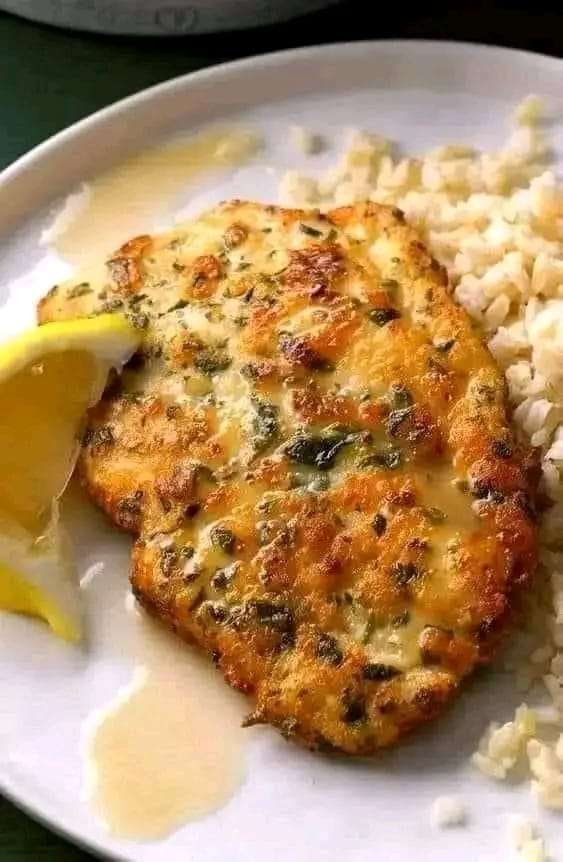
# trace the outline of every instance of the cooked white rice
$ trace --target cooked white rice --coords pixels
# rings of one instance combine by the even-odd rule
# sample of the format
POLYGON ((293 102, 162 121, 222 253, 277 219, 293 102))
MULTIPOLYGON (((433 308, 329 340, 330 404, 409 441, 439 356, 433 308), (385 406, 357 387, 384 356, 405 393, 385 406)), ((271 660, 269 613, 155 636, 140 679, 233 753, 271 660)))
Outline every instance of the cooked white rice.
POLYGON ((537 834, 537 830, 531 821, 519 815, 514 815, 510 818, 509 825, 509 837, 511 845, 517 855, 518 862, 548 862, 543 841, 537 834))
POLYGON ((431 822, 434 827, 442 828, 465 826, 467 819, 467 813, 466 806, 460 798, 452 795, 453 796, 439 796, 434 800, 431 811, 431 822))
MULTIPOLYGON (((539 624, 539 637, 532 639, 531 654, 516 667, 517 688, 527 691, 535 681, 543 680, 543 694, 519 707, 513 720, 503 725, 494 724, 487 730, 472 761, 491 778, 504 779, 518 763, 527 757, 532 790, 539 801, 550 808, 563 809, 563 184, 549 167, 549 147, 541 125, 543 106, 538 97, 528 96, 515 111, 515 126, 505 146, 496 152, 482 153, 461 145, 442 146, 421 157, 393 158, 391 142, 375 134, 359 131, 351 133, 344 152, 334 167, 317 177, 287 171, 280 184, 280 198, 288 205, 329 207, 367 199, 399 206, 418 228, 435 256, 447 267, 456 298, 483 329, 491 351, 505 371, 516 424, 542 453, 543 491, 554 501, 543 517, 540 581, 550 588, 546 611, 542 614, 540 600, 532 616, 539 624)), ((532 835, 520 850, 520 858, 535 862, 544 859, 542 841, 532 835)))

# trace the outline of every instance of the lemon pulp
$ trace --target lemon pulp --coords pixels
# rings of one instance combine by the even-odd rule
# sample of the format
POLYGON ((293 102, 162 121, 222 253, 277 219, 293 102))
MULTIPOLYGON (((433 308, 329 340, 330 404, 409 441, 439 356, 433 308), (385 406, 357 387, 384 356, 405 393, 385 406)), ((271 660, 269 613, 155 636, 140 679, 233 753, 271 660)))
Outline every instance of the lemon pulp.
POLYGON ((93 390, 100 391, 100 367, 93 355, 75 350, 67 353, 48 355, 0 384, 0 506, 6 515, 31 531, 41 527, 50 510, 51 500, 61 493, 72 471, 77 454, 79 425, 91 401, 93 390))
POLYGON ((45 620, 58 635, 74 641, 80 637, 80 610, 71 557, 65 538, 59 526, 57 502, 75 467, 86 410, 100 399, 110 368, 122 366, 140 342, 138 334, 122 315, 102 315, 95 318, 48 324, 33 330, 0 347, 0 609, 37 616, 45 620))

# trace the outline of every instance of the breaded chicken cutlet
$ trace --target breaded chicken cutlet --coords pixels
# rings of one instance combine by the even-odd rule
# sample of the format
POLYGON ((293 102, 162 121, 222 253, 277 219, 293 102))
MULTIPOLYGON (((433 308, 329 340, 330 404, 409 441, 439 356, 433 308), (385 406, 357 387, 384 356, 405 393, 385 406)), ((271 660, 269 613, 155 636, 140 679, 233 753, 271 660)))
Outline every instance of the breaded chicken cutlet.
POLYGON ((122 247, 107 264, 107 277, 99 283, 75 283, 53 289, 40 305, 40 322, 114 310, 124 310, 143 332, 143 347, 91 412, 78 469, 90 494, 117 525, 136 535, 130 580, 139 602, 182 636, 207 650, 229 683, 255 700, 248 723, 269 723, 312 748, 362 755, 393 744, 407 732, 439 714, 474 667, 488 661, 514 618, 522 591, 532 576, 536 560, 535 496, 538 474, 535 457, 515 441, 507 416, 504 379, 464 312, 451 300, 446 275, 396 209, 370 203, 337 209, 327 214, 232 201, 163 236, 139 236, 122 247))

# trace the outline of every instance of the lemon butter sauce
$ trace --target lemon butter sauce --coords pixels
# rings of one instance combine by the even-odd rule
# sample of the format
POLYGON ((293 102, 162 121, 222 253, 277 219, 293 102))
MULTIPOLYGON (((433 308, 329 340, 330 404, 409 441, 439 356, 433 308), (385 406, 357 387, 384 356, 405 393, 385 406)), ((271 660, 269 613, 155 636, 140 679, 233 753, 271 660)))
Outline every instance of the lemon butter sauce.
POLYGON ((192 820, 200 818, 221 807, 233 796, 244 777, 244 740, 248 733, 241 726, 245 705, 240 697, 226 686, 205 660, 135 607, 133 597, 129 595, 127 615, 133 625, 130 648, 135 656, 135 668, 130 682, 104 707, 91 715, 85 726, 86 792, 88 799, 111 833, 123 838, 138 840, 158 840, 192 820))

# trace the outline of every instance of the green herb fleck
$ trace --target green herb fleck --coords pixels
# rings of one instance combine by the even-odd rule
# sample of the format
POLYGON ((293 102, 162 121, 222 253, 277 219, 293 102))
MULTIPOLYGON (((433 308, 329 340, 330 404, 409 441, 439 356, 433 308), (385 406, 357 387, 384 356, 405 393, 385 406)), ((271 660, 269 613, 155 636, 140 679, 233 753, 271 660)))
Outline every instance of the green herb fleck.
POLYGON ((365 680, 372 681, 386 681, 398 675, 401 672, 393 666, 381 663, 374 663, 370 662, 363 666, 362 675, 365 680))
POLYGON ((113 298, 104 303, 101 310, 104 312, 110 312, 114 311, 123 307, 123 300, 117 298, 113 298))
POLYGON ((492 444, 492 450, 494 455, 502 459, 507 459, 511 458, 513 453, 511 447, 505 442, 501 440, 495 440, 492 444))
POLYGON ((446 368, 433 357, 429 357, 428 362, 428 368, 432 371, 442 376, 448 373, 446 368))
POLYGON ((169 306, 168 312, 171 312, 182 309, 189 305, 189 303, 187 300, 179 299, 175 304, 170 307, 169 306))
POLYGON ((76 285, 68 291, 67 298, 72 299, 80 297, 88 294, 93 292, 92 288, 88 282, 83 282, 76 285))
POLYGON ((402 459, 401 451, 394 449, 390 449, 390 450, 378 452, 365 456, 360 461, 359 466, 362 468, 376 467, 391 470, 396 469, 401 465, 402 459))
POLYGON ((336 639, 332 636, 325 633, 321 633, 317 641, 316 654, 319 659, 327 663, 338 667, 343 661, 343 653, 336 639))
POLYGON ((211 530, 210 537, 213 546, 218 547, 227 553, 232 554, 235 548, 236 540, 234 534, 228 528, 221 526, 216 526, 211 530))
POLYGON ((363 645, 367 645, 369 643, 372 636, 377 626, 377 621, 374 613, 370 613, 363 633, 361 641, 363 645))
POLYGON ((140 293, 132 296, 129 300, 129 304, 132 306, 139 304, 139 303, 148 298, 147 295, 148 294, 140 293))
POLYGON ((205 611, 211 618, 214 622, 218 623, 222 623, 226 621, 228 617, 228 612, 227 608, 222 605, 218 603, 211 602, 207 602, 205 607, 205 611))
POLYGON ((365 720, 367 716, 366 711, 366 705, 364 699, 357 697, 346 704, 342 718, 343 721, 348 724, 354 724, 365 720))
POLYGON ((231 358, 223 351, 212 349, 205 349, 198 352, 194 359, 194 365, 200 372, 207 376, 211 376, 219 372, 226 370, 231 364, 231 358))
POLYGON ((207 482, 213 484, 215 484, 217 480, 213 471, 209 466, 200 462, 195 465, 197 474, 198 481, 207 482))
POLYGON ((162 550, 160 560, 160 567, 163 575, 170 577, 178 562, 178 553, 176 547, 167 547, 162 550))
POLYGON ((387 427, 388 433, 392 436, 397 434, 401 426, 406 420, 412 412, 412 407, 406 407, 401 409, 392 410, 389 415, 387 421, 387 427))
POLYGON ((409 407, 413 404, 413 399, 409 390, 402 385, 393 385, 391 388, 391 396, 394 408, 403 409, 409 407))
POLYGON ((436 507, 424 507, 422 510, 424 517, 433 524, 437 524, 441 523, 447 519, 446 513, 440 509, 436 507))
POLYGON ((377 536, 382 536, 386 530, 387 524, 387 520, 381 513, 377 513, 374 518, 372 522, 372 526, 377 536))
POLYGON ((142 403, 143 398, 142 393, 138 392, 123 392, 120 397, 124 401, 128 403, 134 404, 138 404, 142 403))
POLYGON ((293 634, 295 627, 295 621, 293 611, 287 605, 275 603, 263 600, 252 600, 246 603, 245 609, 246 613, 252 616, 260 623, 287 634, 293 634))
POLYGON ((439 351, 445 353, 451 349, 455 343, 455 338, 451 338, 444 341, 439 342, 435 344, 435 348, 439 351))
POLYGON ((211 580, 212 587, 217 591, 224 591, 230 586, 240 566, 239 562, 235 562, 225 567, 217 569, 211 580))
POLYGON ((370 310, 369 315, 370 320, 380 327, 382 327, 391 321, 399 318, 400 314, 398 310, 393 308, 374 308, 370 310))
POLYGON ((167 247, 171 250, 175 250, 185 243, 185 237, 179 236, 171 240, 167 247))
POLYGON ((118 504, 118 509, 121 526, 126 524, 129 528, 135 525, 136 520, 141 513, 144 494, 143 490, 139 490, 134 493, 121 499, 118 504))
POLYGON ((279 409, 273 404, 254 397, 253 402, 255 413, 253 420, 253 428, 254 434, 253 441, 253 445, 256 452, 260 452, 270 444, 277 436, 279 430, 278 419, 279 409))
POLYGON ((337 455, 344 446, 351 442, 348 438, 349 434, 336 432, 323 436, 318 436, 311 434, 301 434, 285 447, 285 453, 290 459, 298 463, 315 467, 320 470, 330 469, 334 464, 337 455))
POLYGON ((111 427, 106 425, 95 428, 88 428, 83 438, 83 445, 90 445, 95 448, 112 445, 114 441, 114 435, 111 427))
POLYGON ((149 316, 145 313, 132 313, 127 316, 129 320, 135 329, 146 329, 149 324, 149 316))
POLYGON ((314 237, 318 237, 322 235, 322 231, 315 228, 302 222, 299 226, 301 232, 309 236, 314 237))
POLYGON ((402 587, 409 585, 414 580, 420 576, 420 571, 414 563, 409 561, 405 563, 401 562, 394 563, 391 569, 391 573, 398 585, 402 587))

